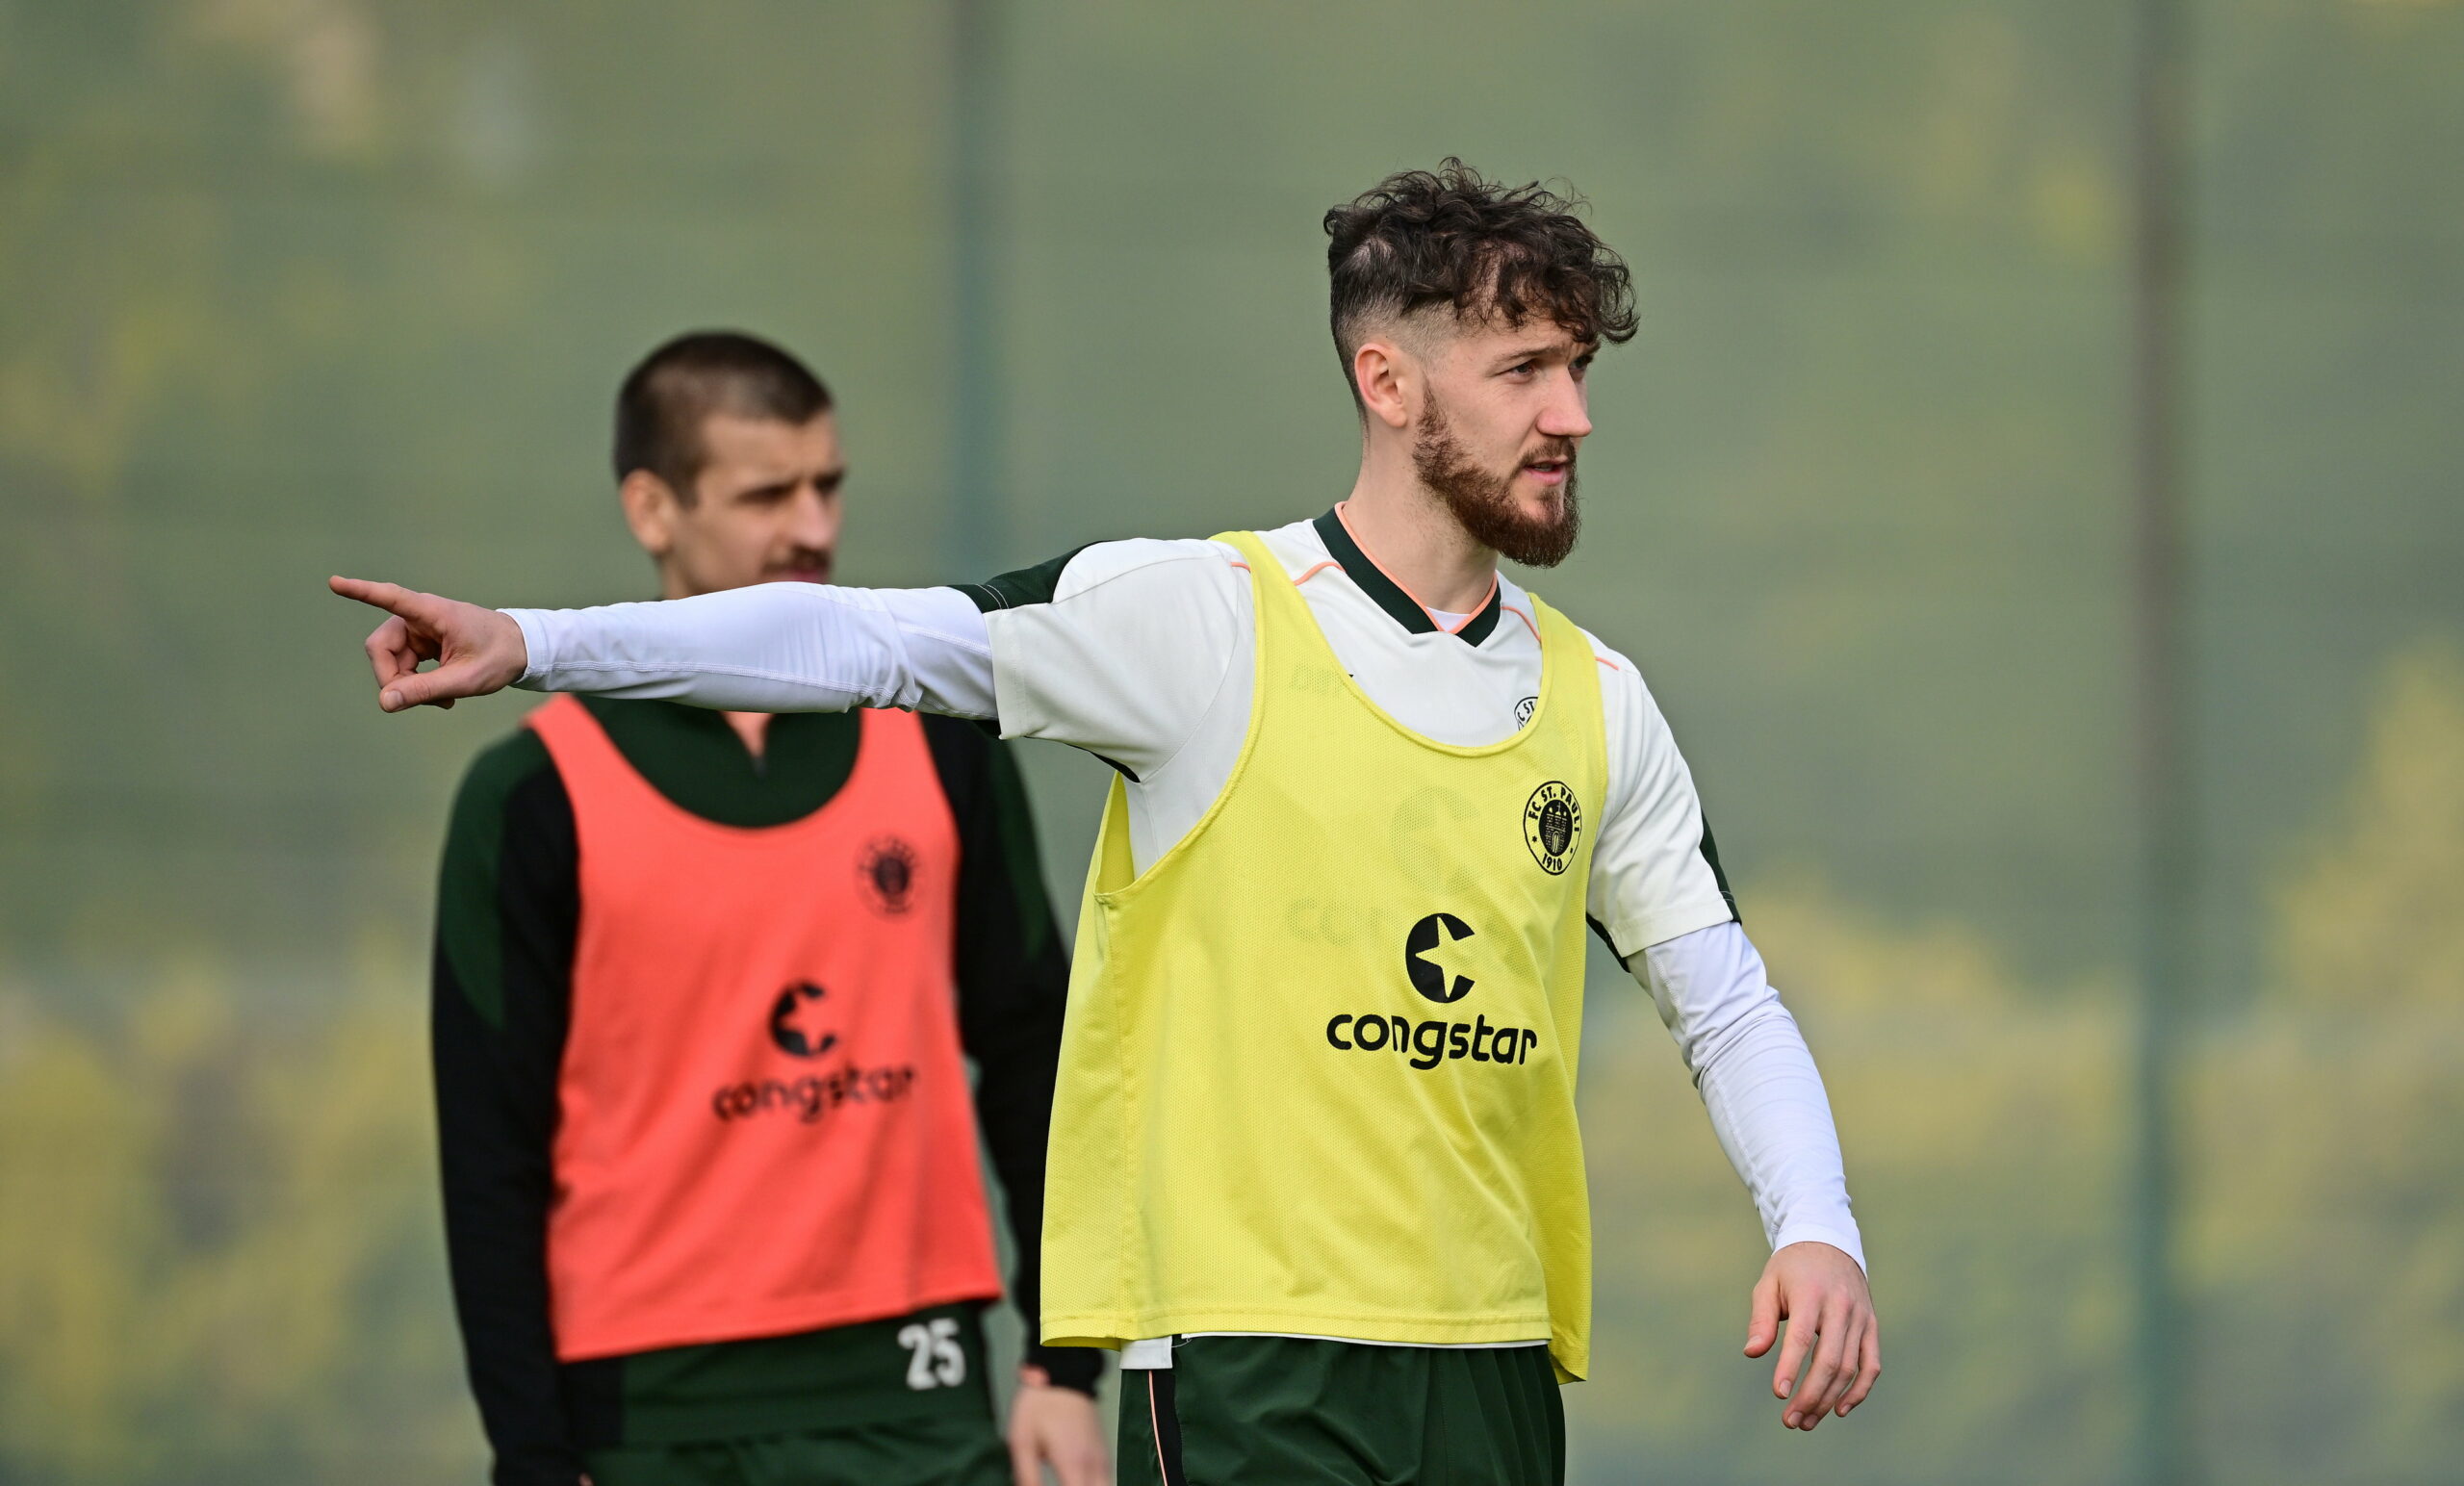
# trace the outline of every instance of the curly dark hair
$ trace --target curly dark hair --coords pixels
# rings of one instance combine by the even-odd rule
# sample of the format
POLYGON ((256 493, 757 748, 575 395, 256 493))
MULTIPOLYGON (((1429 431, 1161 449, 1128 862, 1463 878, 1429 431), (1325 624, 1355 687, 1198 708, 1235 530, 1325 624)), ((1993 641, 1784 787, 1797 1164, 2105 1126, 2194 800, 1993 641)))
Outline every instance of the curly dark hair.
POLYGON ((1586 204, 1579 196, 1556 194, 1536 182, 1515 187, 1488 180, 1455 157, 1447 157, 1437 169, 1396 172, 1351 201, 1327 210, 1322 225, 1329 238, 1330 324, 1349 382, 1352 358, 1373 320, 1448 303, 1460 320, 1495 316, 1511 328, 1538 316, 1555 321, 1582 344, 1624 344, 1637 331, 1629 268, 1576 214, 1586 204))

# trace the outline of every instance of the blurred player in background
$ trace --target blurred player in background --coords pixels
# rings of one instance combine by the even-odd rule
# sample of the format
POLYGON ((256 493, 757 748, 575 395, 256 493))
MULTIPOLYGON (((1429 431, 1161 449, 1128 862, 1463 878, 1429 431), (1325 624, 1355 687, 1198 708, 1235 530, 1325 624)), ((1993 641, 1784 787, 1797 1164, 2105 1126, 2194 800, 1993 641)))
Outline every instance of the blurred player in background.
MULTIPOLYGON (((1000 1293, 976 1133, 1003 1185, 1019 1260, 1011 1294, 1036 1335, 1041 1192, 1066 976, 1020 781, 1005 750, 973 724, 900 711, 722 713, 663 701, 557 698, 473 764, 455 803, 440 891, 432 1025, 447 1219, 455 1299, 499 1485, 992 1486, 1039 1482, 1048 1461, 1067 1486, 1109 1480, 1093 1401, 1101 1352, 1031 1345, 1005 1443, 993 1421, 979 1312, 1000 1293)), ((671 341, 630 373, 618 398, 614 462, 625 517, 671 600, 768 582, 828 582, 847 475, 829 392, 792 356, 752 337, 712 332, 671 341)))
POLYGON ((1123 1478, 1211 1486, 1526 1486, 1563 1478, 1562 1382, 1589 1370, 1590 1242, 1574 1100, 1587 922, 1653 996, 1761 1215, 1773 1251, 1750 1300, 1749 1356, 1782 1344, 1772 1381, 1784 1424, 1806 1430, 1862 1402, 1880 1371, 1879 1338, 1826 1093, 1804 1041, 1741 927, 1684 761, 1633 664, 1501 575, 1499 558, 1553 567, 1572 551, 1592 356, 1635 333, 1628 271, 1563 200, 1536 186, 1503 187, 1450 160, 1439 172, 1404 172, 1328 213, 1331 326, 1363 432, 1350 494, 1316 519, 1208 540, 1107 542, 981 584, 929 590, 757 592, 580 611, 497 611, 345 579, 335 589, 393 611, 368 643, 387 710, 512 684, 784 710, 911 705, 1086 748, 1117 769, 1081 916, 1046 1200, 1044 1336, 1118 1346, 1141 1376, 1120 1413, 1123 1478))

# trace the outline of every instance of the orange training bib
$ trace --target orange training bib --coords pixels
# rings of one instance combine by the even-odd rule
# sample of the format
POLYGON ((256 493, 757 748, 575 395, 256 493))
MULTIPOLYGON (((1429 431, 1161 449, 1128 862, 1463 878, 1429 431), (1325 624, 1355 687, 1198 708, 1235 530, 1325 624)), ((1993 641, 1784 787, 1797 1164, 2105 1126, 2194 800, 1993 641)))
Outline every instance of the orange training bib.
POLYGON ((957 1017, 951 963, 959 838, 918 720, 906 712, 865 711, 855 769, 838 793, 813 814, 783 826, 748 830, 711 822, 674 806, 633 769, 579 702, 560 696, 527 719, 546 744, 572 800, 578 842, 580 912, 563 1067, 548 1253, 556 1353, 567 1362, 680 1345, 791 1333, 1000 1294, 957 1017))

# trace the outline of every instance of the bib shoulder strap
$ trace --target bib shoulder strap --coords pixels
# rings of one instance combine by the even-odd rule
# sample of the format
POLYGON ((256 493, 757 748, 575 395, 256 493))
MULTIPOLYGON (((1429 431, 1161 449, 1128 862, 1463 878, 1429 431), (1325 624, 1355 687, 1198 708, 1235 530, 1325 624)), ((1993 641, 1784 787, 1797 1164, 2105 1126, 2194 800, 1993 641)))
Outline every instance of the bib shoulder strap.
POLYGON ((541 737, 572 798, 597 802, 656 794, 627 759, 599 722, 577 696, 561 693, 527 714, 524 723, 541 737))
POLYGON ((1253 580, 1262 573, 1270 574, 1279 571, 1280 567, 1256 532, 1247 530, 1235 530, 1218 533, 1209 540, 1232 547, 1241 553, 1242 559, 1250 571, 1253 580))
POLYGON ((1544 653, 1551 665, 1568 656, 1589 667, 1593 660, 1590 644, 1578 626, 1561 611, 1547 603, 1538 594, 1526 590, 1526 596, 1531 603, 1534 622, 1542 640, 1544 653))
POLYGON ((1545 674, 1557 695, 1551 705, 1569 709, 1559 716, 1571 714, 1584 718, 1585 752, 1602 773, 1602 788, 1605 788, 1605 705, 1599 663, 1587 635, 1569 618, 1527 590, 1532 608, 1533 623, 1541 638, 1545 674))
POLYGON ((538 735, 560 760, 568 755, 578 756, 593 754, 611 756, 617 754, 612 741, 576 695, 558 693, 526 715, 522 722, 538 735))
POLYGON ((1295 644, 1289 652, 1296 658, 1323 653, 1327 665, 1336 665, 1311 612, 1280 561, 1255 531, 1219 532, 1213 540, 1226 544, 1238 551, 1250 574, 1258 652, 1262 658, 1268 652, 1270 628, 1290 635, 1297 626, 1318 638, 1318 645, 1295 644))

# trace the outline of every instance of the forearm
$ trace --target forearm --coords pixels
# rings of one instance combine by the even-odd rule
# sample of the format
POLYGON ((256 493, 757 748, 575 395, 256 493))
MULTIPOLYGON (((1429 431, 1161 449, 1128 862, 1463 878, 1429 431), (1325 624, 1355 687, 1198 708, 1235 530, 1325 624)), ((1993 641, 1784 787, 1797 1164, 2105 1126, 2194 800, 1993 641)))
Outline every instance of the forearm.
MULTIPOLYGON (((1046 1156, 1060 1040, 1059 1015, 1045 1015, 1031 995, 1044 976, 1040 965, 1018 964, 1007 968, 1008 986, 989 985, 990 976, 981 972, 962 987, 962 1037, 978 1071, 973 1096, 986 1155, 1004 1194, 1015 1260, 1010 1294, 1029 1331, 1031 1352, 1040 1313, 1040 1257, 1046 1156)), ((1057 1011, 1057 991, 1050 999, 1057 1011)))
POLYGON ((1035 844, 1015 775, 995 746, 988 797, 969 823, 961 898, 959 965, 962 1038, 979 1072, 974 1093, 985 1150, 1003 1190, 1015 1260, 1010 1294, 1028 1332, 1024 1362, 1044 1370, 1053 1382, 1092 1394, 1101 1375, 1101 1352, 1087 1348, 1052 1348, 1040 1344, 1041 1230, 1047 1150, 1068 979, 1067 961, 1035 860, 1035 844))
POLYGON ((576 1486, 582 1469, 565 1408, 551 1316, 546 1237, 553 1189, 552 1151, 578 914, 578 843, 570 799, 537 734, 523 729, 480 756, 457 795, 440 877, 430 1031, 448 1260, 473 1390, 495 1456, 496 1486, 576 1486))
POLYGON ((576 610, 507 610, 522 628, 530 663, 517 684, 532 690, 592 692, 629 698, 657 698, 719 709, 754 711, 835 711, 860 707, 902 707, 981 719, 994 713, 989 642, 981 611, 956 589, 860 589, 799 583, 771 583, 670 602, 626 603, 576 610))
POLYGON ((1100 1349, 1044 1346, 1040 1340, 1042 1203, 1053 1084, 1052 1063, 1041 1055, 1044 1039, 1039 1028, 1026 1047, 1014 1053, 987 1055, 980 1064, 982 1077, 977 1089, 980 1126, 989 1161, 1002 1187, 1015 1262, 1009 1295, 1027 1330, 1023 1362, 1044 1369, 1053 1383, 1094 1394, 1103 1369, 1100 1349))
POLYGON ((494 1486, 574 1486, 582 1473, 582 1459, 566 1417, 548 1317, 548 1294, 545 1280, 544 1204, 537 1215, 539 1232, 526 1243, 513 1242, 505 1212, 482 1213, 483 1202, 467 1193, 463 1202, 448 1201, 449 1255, 457 1319, 464 1338, 467 1371, 494 1458, 494 1486))
POLYGON ((550 1314, 545 1236, 552 1187, 547 1141, 520 1099, 508 1097, 503 1063, 489 1045, 494 1038, 444 969, 440 972, 433 1039, 449 1270, 474 1396, 496 1458, 495 1486, 572 1486, 582 1473, 562 1402, 550 1314))
POLYGON ((924 729, 961 833, 962 851, 953 953, 962 1043, 978 1072, 973 1091, 985 1151, 1003 1191, 1016 1265, 1009 1294, 1027 1329, 1026 1363, 1043 1369, 1053 1382, 1092 1394, 1101 1371, 1100 1353, 1085 1348, 1046 1348, 1040 1344, 1040 1263, 1046 1152, 1068 981, 1068 962, 1040 873, 1031 809, 1010 751, 964 724, 933 720, 924 729))
POLYGON ((1652 995, 1692 1074, 1723 1148, 1752 1194, 1773 1248, 1814 1240, 1840 1248, 1864 1265, 1861 1240, 1851 1210, 1836 1132, 1822 1080, 1796 1022, 1768 982, 1760 957, 1739 927, 1732 922, 1652 946, 1633 960, 1631 970, 1652 995))

